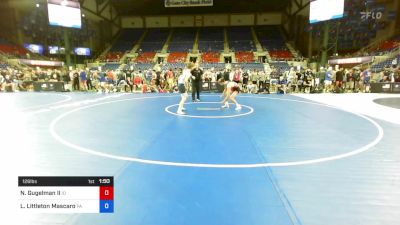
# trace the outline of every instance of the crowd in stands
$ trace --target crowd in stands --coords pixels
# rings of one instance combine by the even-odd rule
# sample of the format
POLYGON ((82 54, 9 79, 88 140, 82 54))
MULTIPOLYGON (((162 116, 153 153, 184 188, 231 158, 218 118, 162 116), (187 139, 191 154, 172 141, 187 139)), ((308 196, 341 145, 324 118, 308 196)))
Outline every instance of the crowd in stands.
MULTIPOLYGON (((370 69, 362 70, 358 69, 328 68, 321 68, 319 72, 304 68, 283 67, 279 64, 271 65, 270 71, 264 71, 261 64, 205 64, 201 66, 203 72, 202 82, 215 82, 220 78, 234 81, 240 84, 242 92, 249 93, 268 93, 272 92, 285 93, 350 92, 369 92, 370 82, 400 82, 400 72, 398 67, 387 67, 381 73, 372 73, 370 69)), ((111 69, 105 67, 100 71, 96 69, 81 69, 69 71, 64 69, 46 69, 34 68, 18 69, 0 62, 0 91, 31 91, 34 81, 54 81, 63 82, 66 91, 94 91, 102 93, 115 92, 137 92, 144 93, 151 92, 170 93, 177 92, 177 80, 185 64, 175 64, 157 65, 151 64, 142 71, 138 65, 128 65, 123 69, 115 68, 111 69)))
MULTIPOLYGON (((323 68, 318 72, 306 68, 295 70, 287 62, 295 60, 278 26, 261 26, 253 28, 263 49, 268 51, 272 61, 268 62, 271 67, 265 71, 263 63, 255 63, 255 47, 251 27, 227 27, 228 41, 228 46, 235 54, 236 63, 220 63, 222 59, 221 53, 224 49, 224 28, 219 27, 207 28, 199 28, 198 48, 201 53, 201 66, 204 71, 203 82, 215 82, 221 77, 239 82, 243 92, 256 93, 283 92, 281 93, 300 92, 368 92, 369 82, 399 82, 398 62, 400 62, 400 55, 395 56, 362 71, 355 69, 323 68)), ((184 67, 187 60, 188 53, 194 45, 197 29, 192 28, 182 29, 177 30, 163 29, 149 29, 145 35, 145 29, 124 29, 108 53, 100 58, 105 64, 99 72, 95 69, 86 69, 69 71, 65 70, 17 69, 5 63, 0 63, 0 91, 16 91, 31 90, 32 82, 39 81, 55 81, 64 82, 66 90, 73 91, 83 90, 88 91, 92 90, 101 92, 124 91, 151 92, 177 92, 176 80, 184 67), (173 34, 167 50, 169 55, 164 64, 157 65, 154 58, 157 52, 161 51, 170 34, 173 34), (120 62, 125 53, 132 50, 141 37, 145 37, 137 50, 138 55, 135 59, 127 58, 125 66, 121 66, 120 62)), ((398 48, 400 37, 396 36, 372 48, 367 54, 384 54, 398 48)), ((0 51, 7 54, 18 55, 21 59, 29 52, 24 48, 0 39, 0 51)))

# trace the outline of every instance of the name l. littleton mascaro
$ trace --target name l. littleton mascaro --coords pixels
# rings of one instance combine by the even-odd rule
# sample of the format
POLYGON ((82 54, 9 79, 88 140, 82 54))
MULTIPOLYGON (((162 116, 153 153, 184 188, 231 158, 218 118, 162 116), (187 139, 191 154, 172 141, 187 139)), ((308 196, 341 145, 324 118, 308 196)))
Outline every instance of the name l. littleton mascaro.
POLYGON ((42 204, 32 203, 28 203, 27 202, 26 207, 23 207, 21 203, 21 208, 29 208, 36 209, 57 208, 72 208, 72 209, 76 208, 76 205, 74 204, 55 204, 57 203, 49 204, 42 204))

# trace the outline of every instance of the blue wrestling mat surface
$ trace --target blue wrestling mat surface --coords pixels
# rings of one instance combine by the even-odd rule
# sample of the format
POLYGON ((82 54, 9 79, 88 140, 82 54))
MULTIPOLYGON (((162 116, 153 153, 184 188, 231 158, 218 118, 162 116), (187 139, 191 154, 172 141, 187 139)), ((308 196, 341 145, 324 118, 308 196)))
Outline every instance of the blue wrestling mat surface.
POLYGON ((182 116, 176 114, 180 95, 142 95, 120 94, 108 95, 86 94, 21 94, 1 95, 0 101, 15 112, 7 118, 18 115, 25 119, 18 121, 18 128, 29 136, 23 146, 10 145, 8 150, 27 155, 30 160, 16 161, 15 166, 20 168, 17 175, 46 176, 115 176, 115 212, 111 214, 79 214, 57 217, 46 215, 33 219, 32 224, 50 223, 69 224, 195 225, 279 225, 400 224, 400 196, 400 149, 399 126, 290 95, 242 95, 237 98, 243 107, 238 112, 233 104, 227 109, 220 109, 220 95, 204 94, 200 103, 189 102, 185 105, 187 114, 182 116))

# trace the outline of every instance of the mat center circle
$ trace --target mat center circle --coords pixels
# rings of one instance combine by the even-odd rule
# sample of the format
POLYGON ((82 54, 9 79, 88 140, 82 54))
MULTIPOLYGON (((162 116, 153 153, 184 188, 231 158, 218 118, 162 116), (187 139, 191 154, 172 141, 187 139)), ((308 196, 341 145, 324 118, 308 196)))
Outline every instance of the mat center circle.
POLYGON ((184 104, 185 110, 185 114, 178 114, 177 112, 179 104, 168 105, 165 109, 165 111, 170 114, 181 117, 202 118, 209 119, 226 118, 230 118, 244 116, 248 115, 254 112, 254 110, 252 107, 245 105, 241 105, 241 109, 236 110, 236 105, 232 103, 229 104, 229 108, 222 108, 221 102, 189 102, 184 104))

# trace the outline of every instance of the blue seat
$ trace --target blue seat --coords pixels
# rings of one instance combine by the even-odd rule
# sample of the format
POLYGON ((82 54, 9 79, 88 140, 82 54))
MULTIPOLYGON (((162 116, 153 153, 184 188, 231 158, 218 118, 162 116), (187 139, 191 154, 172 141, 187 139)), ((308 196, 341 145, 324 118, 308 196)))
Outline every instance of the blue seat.
POLYGON ((223 28, 217 27, 219 28, 204 28, 200 30, 199 41, 199 50, 202 52, 220 52, 224 50, 224 35, 223 28))
POLYGON ((193 47, 195 39, 196 33, 196 29, 188 28, 190 29, 179 29, 175 30, 174 35, 169 45, 168 51, 171 52, 189 52, 193 47))
POLYGON ((256 48, 254 43, 253 40, 251 29, 250 27, 232 27, 228 28, 229 48, 234 51, 238 52, 239 51, 256 51, 256 48))

